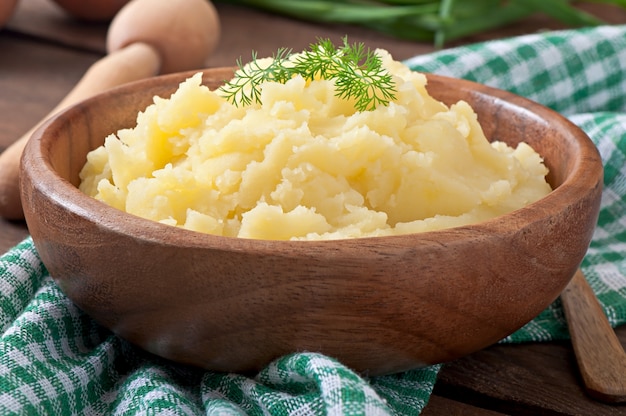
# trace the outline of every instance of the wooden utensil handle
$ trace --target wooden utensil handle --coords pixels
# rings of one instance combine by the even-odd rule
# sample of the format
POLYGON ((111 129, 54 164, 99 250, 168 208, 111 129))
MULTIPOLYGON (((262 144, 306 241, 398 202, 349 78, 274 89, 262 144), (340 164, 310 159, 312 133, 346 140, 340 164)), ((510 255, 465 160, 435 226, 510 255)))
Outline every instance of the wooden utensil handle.
POLYGON ((621 402, 626 400, 626 354, 592 289, 587 282, 581 270, 578 270, 561 296, 568 325, 579 368, 588 393, 593 397, 599 400, 609 402, 621 402))
POLYGON ((159 71, 161 60, 156 50, 148 44, 142 43, 134 43, 124 48, 107 55, 92 65, 77 84, 59 104, 40 122, 5 150, 0 156, 0 217, 17 220, 23 219, 23 215, 19 189, 19 168, 21 155, 26 143, 34 131, 47 119, 54 114, 84 99, 125 83, 156 75, 159 71))

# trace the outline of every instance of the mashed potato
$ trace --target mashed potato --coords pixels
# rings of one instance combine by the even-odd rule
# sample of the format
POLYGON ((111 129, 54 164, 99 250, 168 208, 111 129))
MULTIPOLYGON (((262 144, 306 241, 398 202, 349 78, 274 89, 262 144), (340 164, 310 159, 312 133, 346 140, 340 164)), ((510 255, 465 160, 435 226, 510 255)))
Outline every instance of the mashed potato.
POLYGON ((543 197, 551 190, 545 179, 547 172, 540 156, 523 142, 515 150, 500 142, 488 143, 471 107, 463 101, 448 107, 429 96, 425 88, 426 77, 393 60, 386 51, 377 51, 396 83, 396 100, 372 111, 356 112, 352 101, 336 97, 332 80, 306 81, 297 75, 285 83, 265 83, 262 88, 261 103, 237 108, 216 92, 201 85, 201 73, 187 79, 169 99, 158 98, 137 117, 137 126, 107 137, 103 146, 91 152, 81 174, 81 191, 121 210, 170 225, 211 234, 258 239, 333 239, 421 232, 474 223, 515 210, 543 197))

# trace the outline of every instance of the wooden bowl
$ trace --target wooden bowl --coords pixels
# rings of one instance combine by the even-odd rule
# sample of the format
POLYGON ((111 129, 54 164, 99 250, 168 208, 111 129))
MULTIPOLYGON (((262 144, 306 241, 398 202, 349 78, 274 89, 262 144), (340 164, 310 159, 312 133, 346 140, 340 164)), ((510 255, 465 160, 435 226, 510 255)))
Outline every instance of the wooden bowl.
MULTIPOLYGON (((451 360, 489 346, 523 326, 556 299, 574 273, 587 250, 598 215, 603 173, 597 149, 582 131, 557 113, 523 98, 471 82, 429 75, 429 92, 447 104, 463 98, 474 107, 488 137, 514 144, 524 140, 544 157, 554 191, 537 202, 506 215, 479 224, 426 233, 384 237, 308 242, 266 241, 213 236, 172 227, 124 213, 82 194, 76 187, 87 152, 101 145, 108 134, 134 125, 137 112, 146 108, 154 95, 169 96, 191 72, 154 78, 124 86, 83 102, 49 120, 31 139, 22 158, 22 199, 29 230, 46 267, 68 297, 95 320, 131 342, 162 357, 218 371, 242 372, 260 369, 280 355, 298 351, 316 351, 332 356, 358 371, 373 375, 386 374, 451 360)), ((205 70, 205 83, 213 88, 232 75, 232 68, 205 70)))

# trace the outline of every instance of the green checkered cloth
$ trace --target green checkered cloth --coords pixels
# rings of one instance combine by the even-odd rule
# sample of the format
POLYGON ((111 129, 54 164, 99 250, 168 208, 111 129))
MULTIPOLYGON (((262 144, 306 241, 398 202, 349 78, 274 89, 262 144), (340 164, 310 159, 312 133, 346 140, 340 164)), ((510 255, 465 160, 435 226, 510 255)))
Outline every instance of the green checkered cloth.
MULTIPOLYGON (((96 324, 67 299, 50 277, 41 262, 31 240, 27 239, 0 258, 0 414, 111 415, 157 414, 176 415, 416 415, 422 411, 433 389, 440 365, 394 375, 370 378, 357 374, 332 358, 316 353, 296 353, 280 358, 254 376, 208 372, 170 362, 140 350, 96 324)), ((605 163, 605 187, 598 229, 583 264, 583 269, 614 326, 626 323, 626 164, 626 26, 613 26, 582 30, 553 32, 473 45, 413 58, 407 61, 413 69, 469 79, 518 93, 562 112, 583 128, 597 144, 605 163)), ((542 341, 567 338, 567 331, 560 303, 556 301, 529 324, 501 342, 542 341)))

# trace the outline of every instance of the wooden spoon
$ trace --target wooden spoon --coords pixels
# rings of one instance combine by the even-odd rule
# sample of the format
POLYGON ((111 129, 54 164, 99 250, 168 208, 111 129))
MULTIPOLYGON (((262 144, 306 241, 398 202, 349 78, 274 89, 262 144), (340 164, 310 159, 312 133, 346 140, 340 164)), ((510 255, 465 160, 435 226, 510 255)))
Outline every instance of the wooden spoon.
POLYGON ((598 400, 611 403, 626 402, 626 353, 609 322, 599 302, 581 270, 579 269, 561 296, 572 342, 581 374, 587 391, 590 396, 598 400))
MULTIPOLYGON (((63 109, 91 96, 122 84, 163 73, 183 71, 203 68, 206 60, 217 44, 219 37, 219 22, 216 10, 208 0, 132 0, 122 8, 112 21, 107 36, 107 47, 109 54, 93 64, 73 89, 48 115, 44 120, 63 109)), ((19 172, 20 158, 27 141, 42 121, 30 130, 0 154, 0 216, 9 219, 18 220, 24 218, 19 189, 19 172)))

